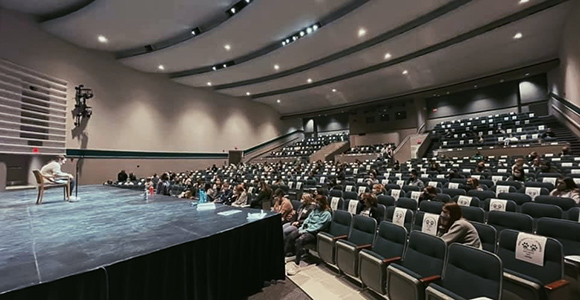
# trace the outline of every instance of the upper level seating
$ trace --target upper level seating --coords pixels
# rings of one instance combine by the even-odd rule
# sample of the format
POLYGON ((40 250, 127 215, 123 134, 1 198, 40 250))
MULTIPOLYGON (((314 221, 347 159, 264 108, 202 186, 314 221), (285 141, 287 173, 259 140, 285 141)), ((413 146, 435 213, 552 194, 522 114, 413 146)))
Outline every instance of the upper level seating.
POLYGON ((340 133, 342 134, 326 135, 320 135, 316 137, 309 137, 302 141, 296 142, 289 146, 283 147, 281 151, 274 151, 267 157, 295 157, 308 156, 319 150, 323 147, 329 144, 334 143, 346 141, 348 140, 348 133, 340 133))
MULTIPOLYGON (((541 138, 543 133, 548 129, 541 118, 537 117, 534 113, 523 113, 517 114, 512 112, 507 114, 496 115, 485 117, 480 117, 442 122, 436 125, 431 132, 432 137, 436 145, 434 148, 449 148, 482 147, 489 146, 504 145, 505 140, 510 134, 518 140, 510 141, 508 145, 526 145, 538 143, 541 138)), ((550 141, 555 142, 556 138, 550 141)))
POLYGON ((364 154, 381 153, 385 152, 390 147, 393 151, 395 147, 396 146, 392 143, 388 144, 382 144, 366 145, 358 146, 351 148, 344 153, 347 154, 364 154))

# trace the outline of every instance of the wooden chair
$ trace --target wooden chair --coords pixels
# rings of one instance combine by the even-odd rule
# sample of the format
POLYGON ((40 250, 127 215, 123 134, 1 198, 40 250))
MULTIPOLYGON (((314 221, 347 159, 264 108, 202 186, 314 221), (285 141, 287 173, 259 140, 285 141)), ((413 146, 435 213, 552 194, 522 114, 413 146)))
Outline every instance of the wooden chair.
MULTIPOLYGON (((56 183, 53 181, 57 178, 42 175, 40 171, 36 169, 32 171, 35 177, 37 183, 38 193, 36 204, 41 204, 45 190, 58 187, 64 187, 64 200, 67 201, 70 196, 70 190, 69 192, 70 184, 70 178, 67 177, 65 183, 56 183)), ((66 178, 61 178, 64 179, 66 178)))

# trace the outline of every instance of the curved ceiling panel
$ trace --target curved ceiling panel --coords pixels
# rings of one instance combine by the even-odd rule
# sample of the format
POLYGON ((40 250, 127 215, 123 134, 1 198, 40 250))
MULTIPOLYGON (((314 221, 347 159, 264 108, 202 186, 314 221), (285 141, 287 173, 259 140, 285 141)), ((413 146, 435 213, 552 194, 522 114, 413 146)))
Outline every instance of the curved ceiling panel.
MULTIPOLYGON (((148 72, 157 72, 157 66, 163 63, 166 71, 173 72, 213 65, 229 61, 267 46, 283 39, 299 30, 312 25, 323 17, 347 4, 353 0, 256 0, 241 13, 244 17, 232 18, 221 26, 195 39, 158 51, 134 57, 124 58, 121 62, 136 69, 148 72), (229 45, 231 49, 225 49, 225 45, 229 45)), ((294 48, 294 43, 285 48, 294 48)))
POLYGON ((516 1, 496 0, 487 0, 485 1, 475 1, 461 7, 430 22, 404 34, 356 53, 328 63, 316 68, 278 79, 251 85, 228 89, 220 90, 220 92, 236 96, 244 96, 248 91, 252 95, 285 89, 306 84, 309 78, 314 82, 352 72, 409 54, 447 40, 472 30, 486 25, 497 20, 529 7, 530 6, 518 5, 516 1), (390 56, 385 59, 387 52, 390 56))
POLYGON ((209 82, 215 85, 225 84, 270 75, 276 72, 273 66, 277 63, 280 67, 279 71, 291 69, 328 56, 330 54, 355 46, 364 41, 416 19, 450 2, 446 0, 427 1, 417 0, 398 1, 394 0, 375 0, 368 3, 340 19, 322 28, 314 35, 300 39, 288 47, 283 48, 243 64, 209 73, 172 79, 181 83, 194 86, 202 86, 209 82), (366 35, 359 38, 358 33, 360 28, 366 28, 366 35))
POLYGON ((238 0, 198 0, 194 1, 186 0, 161 1, 156 0, 97 0, 91 6, 70 15, 43 23, 42 25, 44 29, 70 42, 83 47, 111 51, 117 51, 149 44, 182 33, 216 18, 221 15, 238 0), (108 39, 108 43, 100 43, 96 37, 102 35, 108 39))
POLYGON ((277 95, 261 98, 255 101, 271 105, 283 114, 292 114, 373 101, 421 90, 455 83, 470 78, 475 78, 508 70, 555 58, 558 54, 557 46, 561 37, 560 33, 571 4, 568 2, 532 16, 488 32, 463 42, 400 64, 331 84, 281 95, 277 95), (514 31, 525 33, 522 39, 516 40, 512 39, 514 31), (405 70, 409 72, 405 75, 401 74, 405 70), (278 98, 281 102, 277 103, 278 98))
POLYGON ((5 8, 21 12, 38 16, 54 14, 64 9, 71 7, 75 7, 79 5, 82 5, 87 2, 93 2, 89 0, 49 0, 35 1, 13 0, 0 0, 0 6, 5 8))

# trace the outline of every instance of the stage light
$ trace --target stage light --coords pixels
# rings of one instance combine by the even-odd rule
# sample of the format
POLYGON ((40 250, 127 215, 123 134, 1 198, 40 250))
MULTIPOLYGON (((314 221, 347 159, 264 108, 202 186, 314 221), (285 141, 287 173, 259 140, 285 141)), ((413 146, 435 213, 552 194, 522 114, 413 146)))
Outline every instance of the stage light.
POLYGON ((225 64, 223 64, 223 68, 226 68, 228 66, 225 64))
POLYGON ((332 92, 337 92, 337 90, 336 89, 332 89, 332 92))
POLYGON ((108 40, 105 36, 101 35, 98 36, 98 41, 102 43, 107 43, 108 41, 108 40))
POLYGON ((299 37, 293 36, 292 39, 294 41, 296 41, 298 38, 299 37))
POLYGON ((284 42, 283 40, 282 45, 285 46, 286 44, 285 40, 284 42))
POLYGON ((216 68, 218 67, 214 66, 211 68, 215 71, 218 69, 216 68))
POLYGON ((315 31, 320 27, 316 24, 312 26, 313 31, 315 31))
POLYGON ((513 38, 515 39, 519 39, 523 37, 522 33, 519 32, 515 34, 513 38))

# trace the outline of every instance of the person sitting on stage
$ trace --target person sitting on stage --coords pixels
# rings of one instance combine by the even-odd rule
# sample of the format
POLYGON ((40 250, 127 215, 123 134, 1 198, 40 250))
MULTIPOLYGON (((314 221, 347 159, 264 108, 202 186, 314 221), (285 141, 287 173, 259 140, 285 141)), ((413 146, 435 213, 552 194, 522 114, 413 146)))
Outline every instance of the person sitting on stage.
POLYGON ((438 235, 449 245, 452 243, 458 243, 482 249, 481 241, 477 231, 471 223, 463 218, 461 208, 458 204, 454 202, 444 204, 440 217, 440 222, 438 235))
POLYGON ((297 231, 310 214, 316 207, 314 203, 314 199, 312 195, 308 193, 303 193, 301 199, 301 204, 297 211, 297 217, 296 221, 283 224, 283 234, 285 241, 287 236, 289 236, 292 232, 297 231))
POLYGON ((573 199, 577 204, 580 204, 580 191, 572 178, 567 177, 563 179, 558 179, 556 188, 550 192, 550 196, 562 197, 569 198, 573 199))
POLYGON ((287 236, 285 248, 285 253, 293 252, 296 254, 294 263, 289 263, 287 266, 287 271, 290 276, 297 274, 300 270, 300 263, 304 250, 304 246, 307 244, 312 244, 316 242, 316 237, 318 233, 328 227, 332 218, 326 196, 318 195, 315 199, 317 206, 309 215, 300 228, 287 236))
POLYGON ((243 184, 239 184, 236 188, 234 192, 234 197, 235 201, 232 204, 232 206, 237 207, 241 207, 245 205, 247 205, 248 197, 243 184))
POLYGON ((272 198, 272 191, 269 185, 267 184, 262 180, 260 180, 258 184, 259 186, 259 192, 256 198, 251 203, 251 208, 262 208, 263 202, 270 202, 272 198))
POLYGON ((56 157, 58 158, 52 160, 41 168, 40 173, 45 177, 47 177, 48 182, 58 183, 62 184, 67 182, 67 178, 70 179, 70 182, 68 194, 69 196, 68 201, 75 201, 80 200, 80 197, 70 196, 71 195, 76 183, 72 175, 61 171, 61 166, 66 163, 67 159, 64 155, 60 155, 56 157))
POLYGON ((119 172, 117 178, 118 180, 116 181, 121 182, 126 182, 128 178, 128 176, 125 170, 121 170, 120 173, 119 172))
POLYGON ((285 197, 283 190, 278 188, 274 194, 274 204, 270 211, 281 213, 282 223, 286 223, 291 221, 294 216, 295 212, 293 208, 292 204, 289 199, 285 197))

